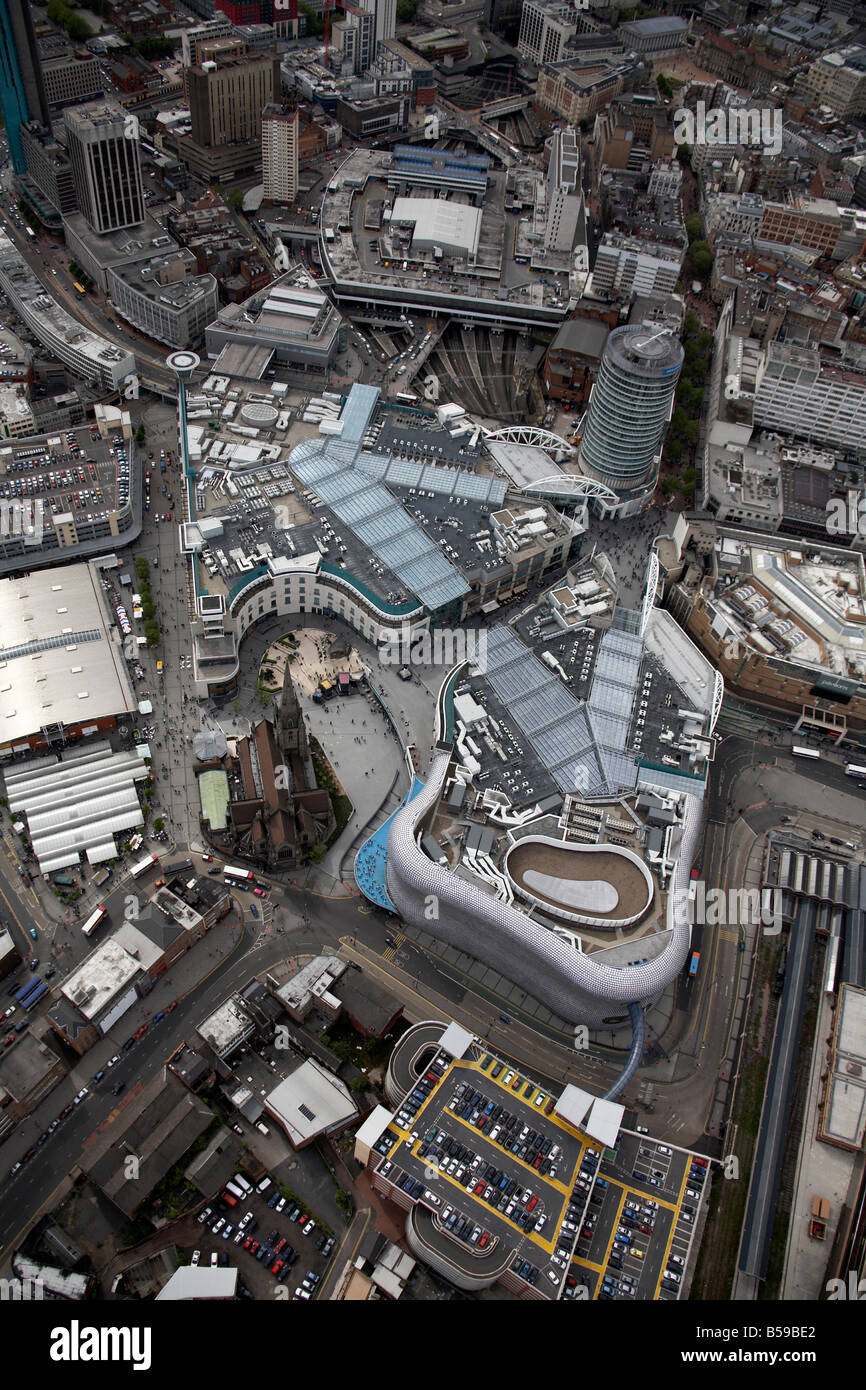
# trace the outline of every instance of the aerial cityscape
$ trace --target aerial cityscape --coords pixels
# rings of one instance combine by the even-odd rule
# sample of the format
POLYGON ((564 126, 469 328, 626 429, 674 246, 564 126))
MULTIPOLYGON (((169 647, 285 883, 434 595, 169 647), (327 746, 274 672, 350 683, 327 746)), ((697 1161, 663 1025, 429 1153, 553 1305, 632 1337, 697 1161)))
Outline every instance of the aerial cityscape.
POLYGON ((866 1299, 866 9, 855 0, 644 0, 0 0, 0 1294, 54 1305, 56 1360, 88 1359, 81 1323, 159 1327, 155 1302, 664 1302, 706 1336, 754 1336, 754 1350, 727 1359, 813 1360, 804 1313, 778 1305, 866 1299))

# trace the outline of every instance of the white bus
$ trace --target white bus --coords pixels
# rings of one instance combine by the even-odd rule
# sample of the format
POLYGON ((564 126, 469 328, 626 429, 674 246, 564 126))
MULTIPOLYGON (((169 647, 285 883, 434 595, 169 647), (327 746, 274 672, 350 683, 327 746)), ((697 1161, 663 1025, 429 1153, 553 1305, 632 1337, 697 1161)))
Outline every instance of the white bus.
POLYGON ((82 932, 85 937, 90 937, 107 915, 106 909, 102 906, 98 906, 82 925, 82 932))
POLYGON ((158 861, 158 857, 154 854, 150 854, 133 866, 130 870, 130 875, 134 878, 138 878, 157 865, 158 861))
POLYGON ((225 878, 230 881, 236 883, 251 883, 254 876, 252 871, 235 866, 227 865, 223 871, 225 878))
POLYGON ((866 766, 861 766, 853 764, 847 764, 845 771, 847 776, 866 779, 866 766))
POLYGON ((821 756, 819 751, 807 747, 799 746, 792 746, 792 752, 793 756, 806 758, 814 760, 820 760, 821 756))
POLYGON ((396 401, 405 404, 417 404, 418 396, 410 392, 398 392, 395 396, 396 401))

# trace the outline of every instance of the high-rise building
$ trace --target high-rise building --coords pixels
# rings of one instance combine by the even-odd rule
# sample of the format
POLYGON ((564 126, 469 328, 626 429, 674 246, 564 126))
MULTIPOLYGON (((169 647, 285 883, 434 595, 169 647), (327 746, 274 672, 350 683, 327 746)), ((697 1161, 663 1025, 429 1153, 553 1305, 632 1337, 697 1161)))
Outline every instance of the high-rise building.
POLYGON ((521 16, 518 43, 518 51, 522 56, 538 66, 559 61, 563 58, 566 46, 577 30, 577 12, 572 4, 566 4, 559 0, 524 0, 521 16))
POLYGON ((48 206, 47 211, 61 216, 76 210, 77 202, 71 166, 66 152, 59 144, 51 131, 34 122, 28 122, 21 127, 22 146, 25 158, 27 176, 38 191, 48 206))
POLYGON ((280 61, 273 52, 258 55, 205 63, 191 68, 188 74, 192 139, 198 144, 207 148, 237 141, 258 140, 261 134, 261 114, 264 107, 278 97, 280 92, 280 61))
POLYGON ((374 61, 376 52, 375 27, 375 13, 358 5, 346 4, 344 8, 344 18, 331 26, 331 43, 341 50, 344 60, 351 65, 352 72, 359 75, 365 72, 374 61))
POLYGON ((548 172, 548 213, 544 243, 546 249, 570 253, 580 237, 585 241, 586 233, 579 144, 573 127, 555 131, 551 139, 548 172))
POLYGON ((674 393, 684 359, 682 346, 670 330, 646 324, 617 328, 607 337, 597 380, 592 389, 579 453, 582 471, 616 491, 622 502, 614 509, 619 515, 631 515, 650 503, 656 484, 662 438, 673 409, 674 393))
POLYGON ((297 196, 299 168, 299 118, 297 105, 270 103, 262 110, 262 169, 265 200, 278 203, 293 202, 297 196))
POLYGON ((359 0, 359 8, 368 13, 372 13, 374 17, 374 26, 371 61, 375 57, 377 49, 379 43, 394 38, 396 29, 396 0, 359 0))
POLYGON ((66 142, 80 209, 93 231, 102 234, 141 224, 146 217, 136 119, 114 102, 101 102, 68 109, 65 113, 66 142))
POLYGON ((25 172, 25 161, 20 135, 20 124, 33 119, 47 127, 51 123, 42 79, 39 55, 28 0, 5 0, 0 6, 0 101, 14 172, 21 174, 25 172))

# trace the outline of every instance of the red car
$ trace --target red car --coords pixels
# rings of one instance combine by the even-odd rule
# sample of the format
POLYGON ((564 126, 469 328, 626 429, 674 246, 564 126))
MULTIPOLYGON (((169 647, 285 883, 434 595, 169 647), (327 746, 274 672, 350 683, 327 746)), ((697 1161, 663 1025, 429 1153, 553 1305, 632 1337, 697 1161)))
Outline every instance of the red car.
POLYGON ((255 887, 253 890, 254 895, 260 897, 265 897, 265 892, 262 888, 255 887))
POLYGON ((693 1160, 694 1164, 702 1168, 708 1168, 708 1160, 704 1158, 695 1157, 693 1160))
POLYGON ((173 1001, 167 1005, 165 1012, 169 1013, 174 1010, 177 1006, 177 1001, 173 1001))
POLYGON ((275 1262, 270 1268, 271 1275, 278 1276, 284 1266, 284 1261, 281 1259, 275 1262))
POLYGON ((213 856, 209 854, 201 854, 202 860, 206 862, 212 862, 213 856))
POLYGON ((485 1187, 485 1183, 482 1181, 480 1181, 475 1185, 474 1192, 477 1196, 484 1192, 485 1187))
POLYGON ((139 1040, 147 1031, 148 1025, 144 1024, 135 1032, 134 1037, 139 1040))
POLYGON ((250 1251, 254 1243, 253 1236, 247 1236, 243 1242, 243 1246, 245 1250, 250 1251))
POLYGON ((544 1160, 544 1156, 540 1153, 536 1158, 533 1165, 536 1169, 540 1170, 541 1167, 544 1160))
POLYGON ((526 1209, 527 1213, 531 1213, 536 1206, 539 1200, 537 1196, 533 1196, 526 1205, 526 1209))
POLYGON ((478 1243, 479 1247, 483 1249, 488 1245, 490 1238, 490 1234, 485 1231, 481 1236, 478 1243))
POLYGON ((653 1228, 645 1223, 639 1223, 638 1228, 642 1233, 647 1234, 651 1234, 653 1228))
POLYGON ((273 1248, 275 1255, 280 1255, 288 1243, 285 1237, 279 1239, 273 1248))
POLYGON ((483 1129, 487 1122, 488 1117, 485 1114, 479 1117, 477 1122, 477 1126, 479 1129, 483 1129))

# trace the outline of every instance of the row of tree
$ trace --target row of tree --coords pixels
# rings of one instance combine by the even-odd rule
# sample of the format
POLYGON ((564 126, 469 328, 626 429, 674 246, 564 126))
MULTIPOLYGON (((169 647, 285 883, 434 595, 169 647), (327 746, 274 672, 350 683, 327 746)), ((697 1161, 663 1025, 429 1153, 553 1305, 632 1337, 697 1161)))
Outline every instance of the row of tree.
POLYGON ((153 600, 150 581, 150 565, 145 557, 137 557, 135 561, 135 568, 141 602, 144 633, 148 647, 154 647, 158 645, 160 638, 160 630, 156 615, 156 608, 153 600))

